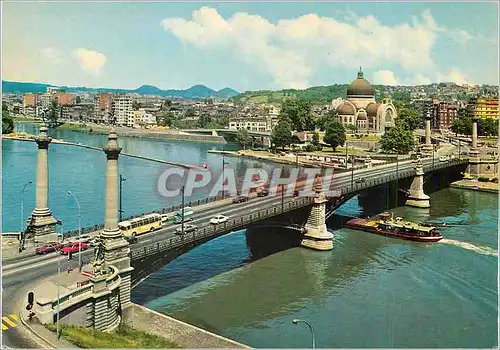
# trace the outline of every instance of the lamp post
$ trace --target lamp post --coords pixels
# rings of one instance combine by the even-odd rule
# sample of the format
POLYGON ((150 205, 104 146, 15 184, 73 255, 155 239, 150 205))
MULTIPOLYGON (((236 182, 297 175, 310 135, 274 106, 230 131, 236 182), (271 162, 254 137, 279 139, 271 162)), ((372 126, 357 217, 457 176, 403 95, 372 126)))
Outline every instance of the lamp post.
POLYGON ((304 320, 297 319, 293 319, 293 324, 297 325, 299 323, 304 323, 309 327, 312 337, 312 348, 315 349, 315 337, 313 328, 310 323, 304 320))
POLYGON ((398 202, 399 182, 399 155, 396 149, 394 147, 393 150, 396 154, 396 185, 395 200, 395 204, 397 208, 398 202))
POLYGON ((354 174, 354 155, 351 155, 351 193, 353 190, 354 174))
POLYGON ((181 224, 181 237, 184 237, 184 186, 181 187, 182 200, 181 205, 182 205, 181 212, 182 217, 181 224))
POLYGON ((434 170, 434 158, 435 152, 435 148, 433 145, 432 150, 432 170, 434 170))
POLYGON ((60 278, 61 274, 60 253, 60 249, 54 245, 49 243, 49 246, 53 247, 55 250, 57 255, 58 269, 58 273, 57 294, 57 308, 56 327, 56 331, 57 339, 61 338, 60 337, 60 321, 59 323, 60 317, 60 285, 61 283, 60 278))
POLYGON ((76 196, 70 191, 68 191, 68 195, 69 194, 73 197, 76 202, 78 210, 78 226, 79 234, 78 232, 79 242, 79 258, 78 263, 79 271, 81 271, 81 216, 80 205, 78 200, 76 196))
POLYGON ((346 165, 346 169, 348 168, 347 164, 348 160, 348 151, 347 140, 345 143, 346 156, 345 159, 346 165))
POLYGON ((279 185, 281 186, 281 211, 283 214, 284 210, 284 193, 285 189, 284 184, 279 185))
POLYGON ((460 160, 461 150, 460 151, 461 143, 459 138, 458 141, 458 160, 460 160))
POLYGON ((120 173, 119 180, 119 220, 121 223, 122 219, 123 210, 122 207, 122 182, 126 181, 126 177, 125 179, 120 173))
POLYGON ((25 184, 24 184, 23 188, 21 192, 21 228, 20 232, 21 236, 21 246, 20 250, 24 250, 25 238, 25 228, 24 230, 25 225, 24 218, 23 220, 24 214, 24 192, 26 188, 29 184, 32 184, 32 181, 30 181, 25 184))

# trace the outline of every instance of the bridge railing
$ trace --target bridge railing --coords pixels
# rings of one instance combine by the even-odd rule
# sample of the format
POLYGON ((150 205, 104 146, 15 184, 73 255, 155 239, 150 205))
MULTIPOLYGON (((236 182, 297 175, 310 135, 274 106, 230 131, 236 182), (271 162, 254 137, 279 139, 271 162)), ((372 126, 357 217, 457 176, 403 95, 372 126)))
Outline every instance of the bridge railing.
POLYGON ((251 223, 255 222, 312 204, 315 198, 311 197, 303 197, 283 203, 283 209, 281 204, 277 205, 246 215, 233 219, 221 224, 206 226, 192 233, 183 236, 179 235, 164 241, 154 243, 150 245, 141 248, 131 249, 130 255, 132 260, 142 258, 164 251, 179 248, 183 246, 209 237, 216 236, 235 229, 241 229, 251 223))
MULTIPOLYGON (((181 209, 183 205, 177 205, 169 207, 155 210, 139 214, 124 218, 123 221, 128 220, 139 217, 149 214, 156 213, 161 214, 165 214, 172 213, 181 209)), ((214 202, 222 200, 231 197, 227 194, 224 196, 220 195, 218 196, 205 198, 190 202, 185 204, 184 207, 193 207, 214 202)), ((104 224, 99 224, 97 225, 89 226, 81 229, 82 234, 85 234, 104 229, 104 224)), ((64 238, 69 237, 73 237, 78 236, 79 232, 77 228, 74 230, 70 230, 63 233, 64 238)))

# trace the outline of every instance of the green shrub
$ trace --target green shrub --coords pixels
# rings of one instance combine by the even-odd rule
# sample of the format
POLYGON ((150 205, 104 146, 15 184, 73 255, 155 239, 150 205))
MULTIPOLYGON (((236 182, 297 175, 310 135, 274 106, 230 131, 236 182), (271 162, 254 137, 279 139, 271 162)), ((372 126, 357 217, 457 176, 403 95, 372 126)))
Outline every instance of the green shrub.
POLYGON ((478 181, 483 182, 489 182, 489 178, 485 177, 480 177, 479 176, 478 181))
POLYGON ((494 178, 490 180, 491 182, 498 183, 498 178, 494 178))
POLYGON ((305 146, 304 149, 307 152, 312 152, 316 150, 316 147, 311 144, 309 144, 305 146))

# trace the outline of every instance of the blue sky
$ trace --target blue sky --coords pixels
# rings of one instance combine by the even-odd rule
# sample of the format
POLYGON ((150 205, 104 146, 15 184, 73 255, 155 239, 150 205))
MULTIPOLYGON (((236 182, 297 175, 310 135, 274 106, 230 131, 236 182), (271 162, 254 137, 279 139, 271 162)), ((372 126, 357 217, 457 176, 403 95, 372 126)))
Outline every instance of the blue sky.
POLYGON ((218 89, 228 86, 240 91, 260 89, 305 88, 311 86, 351 82, 355 77, 361 65, 367 79, 374 83, 397 84, 419 84, 443 81, 477 84, 498 84, 498 3, 340 3, 219 3, 215 2, 163 3, 84 3, 19 3, 3 3, 2 40, 2 71, 4 80, 44 82, 59 85, 128 88, 149 84, 164 88, 187 88, 197 83, 218 89))

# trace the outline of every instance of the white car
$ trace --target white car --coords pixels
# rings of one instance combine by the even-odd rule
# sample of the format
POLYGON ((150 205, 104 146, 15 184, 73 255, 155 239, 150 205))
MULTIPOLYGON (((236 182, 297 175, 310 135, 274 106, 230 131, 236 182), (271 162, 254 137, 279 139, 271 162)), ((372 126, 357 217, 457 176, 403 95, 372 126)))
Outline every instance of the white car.
POLYGON ((210 219, 210 223, 213 224, 218 224, 226 222, 229 220, 229 217, 220 214, 210 219))

